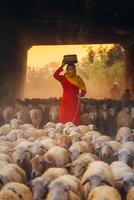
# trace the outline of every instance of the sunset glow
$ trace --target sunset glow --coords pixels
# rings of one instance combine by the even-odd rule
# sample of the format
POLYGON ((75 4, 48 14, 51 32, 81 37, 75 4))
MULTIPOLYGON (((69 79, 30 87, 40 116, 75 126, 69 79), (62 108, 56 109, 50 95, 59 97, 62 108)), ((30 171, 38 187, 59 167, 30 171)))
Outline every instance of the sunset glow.
MULTIPOLYGON (((102 52, 107 55, 107 53, 115 44, 102 44, 94 45, 84 44, 82 45, 50 45, 34 46, 29 49, 27 53, 27 75, 24 96, 27 98, 38 98, 61 97, 63 90, 59 82, 54 79, 53 74, 56 69, 61 65, 64 55, 73 54, 77 54, 78 62, 78 66, 84 65, 85 60, 88 58, 88 53, 93 49, 94 57, 96 64, 88 62, 89 70, 85 65, 86 75, 84 69, 79 67, 78 75, 82 76, 86 86, 87 90, 86 97, 102 98, 107 97, 110 84, 109 84, 108 80, 112 80, 111 82, 118 81, 118 69, 112 78, 110 79, 110 70, 116 70, 110 67, 107 72, 108 76, 105 79, 103 76, 103 68, 97 66, 105 65, 104 61, 101 58, 101 54, 102 52), (88 73, 92 74, 91 77, 88 73), (95 68, 91 68, 92 65, 95 68)), ((64 73, 66 68, 64 68, 62 73, 64 73)))
POLYGON ((78 63, 84 56, 86 56, 87 51, 86 53, 88 47, 91 47, 96 50, 101 46, 104 48, 109 49, 113 46, 113 44, 93 45, 88 45, 82 44, 84 45, 58 45, 34 46, 33 47, 29 49, 28 54, 27 66, 34 68, 42 68, 47 64, 51 63, 52 62, 56 62, 60 64, 62 61, 64 55, 69 54, 77 54, 78 59, 78 63))

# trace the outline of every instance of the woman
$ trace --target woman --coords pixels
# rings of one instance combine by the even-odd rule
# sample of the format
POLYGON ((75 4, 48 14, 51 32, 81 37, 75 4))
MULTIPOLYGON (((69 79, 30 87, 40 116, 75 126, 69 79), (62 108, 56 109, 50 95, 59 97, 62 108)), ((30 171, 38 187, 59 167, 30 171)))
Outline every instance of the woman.
POLYGON ((76 74, 76 69, 74 64, 72 63, 68 64, 66 70, 65 74, 63 75, 59 74, 63 71, 63 67, 65 66, 64 62, 62 62, 62 66, 57 69, 53 76, 56 79, 60 82, 63 88, 63 96, 60 103, 59 116, 59 122, 64 123, 68 122, 72 122, 76 125, 79 125, 80 123, 80 98, 78 97, 83 97, 86 93, 86 88, 84 83, 82 79, 77 75, 76 74))

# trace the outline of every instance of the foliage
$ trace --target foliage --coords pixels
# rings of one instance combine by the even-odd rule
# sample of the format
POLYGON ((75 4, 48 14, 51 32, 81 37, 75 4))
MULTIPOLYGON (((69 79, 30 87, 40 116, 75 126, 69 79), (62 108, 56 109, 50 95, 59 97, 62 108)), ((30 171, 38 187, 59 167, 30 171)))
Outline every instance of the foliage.
POLYGON ((92 93, 91 89, 92 90, 96 90, 98 94, 99 95, 95 94, 97 98, 99 96, 108 97, 108 93, 114 82, 118 82, 118 84, 120 88, 120 90, 124 90, 123 89, 121 86, 123 85, 124 78, 123 80, 124 74, 124 53, 120 45, 114 45, 111 49, 107 51, 106 49, 100 48, 96 54, 90 49, 88 49, 87 56, 83 58, 81 63, 78 65, 77 70, 78 68, 78 72, 82 77, 83 79, 88 80, 88 85, 90 85, 93 87, 89 87, 90 92, 92 93), (94 56, 92 60, 89 58, 91 58, 90 53, 94 56))

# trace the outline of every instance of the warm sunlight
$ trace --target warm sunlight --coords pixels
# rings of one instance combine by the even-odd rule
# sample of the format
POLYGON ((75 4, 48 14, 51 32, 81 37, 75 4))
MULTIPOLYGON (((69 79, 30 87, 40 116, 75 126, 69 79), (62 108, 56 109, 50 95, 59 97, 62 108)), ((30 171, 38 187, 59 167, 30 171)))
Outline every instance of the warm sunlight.
POLYGON ((62 60, 64 55, 69 54, 77 54, 78 60, 79 63, 83 57, 87 54, 87 48, 90 47, 95 50, 96 50, 101 47, 107 49, 107 50, 111 48, 113 45, 114 44, 92 45, 87 45, 82 44, 84 45, 61 45, 37 46, 33 46, 33 47, 29 49, 28 54, 27 66, 29 67, 36 68, 41 68, 48 64, 52 62, 56 62, 60 64, 62 60))
MULTIPOLYGON (((58 81, 54 80, 53 74, 56 69, 61 63, 64 55, 71 54, 77 54, 78 63, 77 64, 77 73, 84 81, 86 85, 87 91, 86 97, 91 98, 101 98, 108 97, 109 93, 109 89, 114 82, 118 82, 121 88, 123 84, 124 64, 123 49, 120 45, 116 44, 102 44, 94 45, 85 44, 81 45, 58 45, 34 46, 28 50, 27 71, 27 76, 25 84, 25 97, 30 98, 41 98, 58 97, 62 97, 62 88, 58 81)), ((64 68, 64 73, 66 68, 64 68)))

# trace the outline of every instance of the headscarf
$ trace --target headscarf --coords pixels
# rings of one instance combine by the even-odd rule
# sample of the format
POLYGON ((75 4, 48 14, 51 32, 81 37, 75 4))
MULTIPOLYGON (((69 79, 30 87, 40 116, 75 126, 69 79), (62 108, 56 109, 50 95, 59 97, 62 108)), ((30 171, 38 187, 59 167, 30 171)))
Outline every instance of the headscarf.
POLYGON ((76 74, 76 70, 74 66, 74 69, 69 71, 66 71, 64 75, 68 81, 75 85, 80 89, 86 91, 86 87, 83 80, 82 81, 81 77, 76 74))

